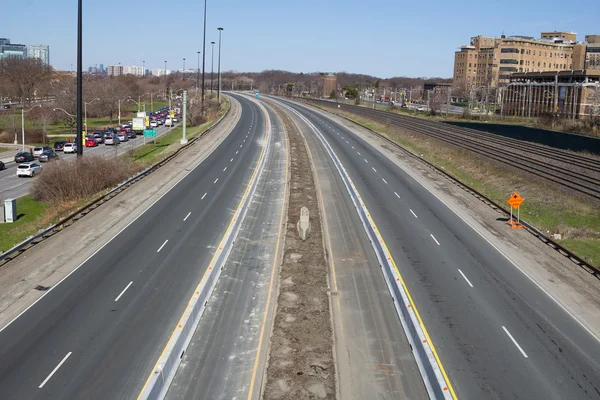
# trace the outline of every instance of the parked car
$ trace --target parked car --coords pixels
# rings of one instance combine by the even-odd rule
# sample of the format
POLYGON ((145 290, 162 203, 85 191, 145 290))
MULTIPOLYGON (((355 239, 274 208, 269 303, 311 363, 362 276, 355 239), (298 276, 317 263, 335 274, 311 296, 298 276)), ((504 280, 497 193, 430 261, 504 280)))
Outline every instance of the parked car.
POLYGON ((40 164, 36 162, 27 162, 20 164, 17 168, 17 177, 26 176, 33 177, 36 173, 40 173, 42 170, 42 168, 40 164))
POLYGON ((98 143, 94 137, 86 137, 85 146, 86 147, 95 147, 99 144, 98 143))
POLYGON ((33 161, 35 160, 35 158, 31 153, 27 152, 20 152, 15 155, 14 160, 17 163, 21 163, 33 161))
POLYGON ((33 151, 33 156, 37 158, 40 155, 45 151, 47 150, 51 150, 50 146, 45 146, 41 147, 35 147, 33 151))
POLYGON ((40 162, 47 162, 58 159, 58 155, 52 150, 46 150, 38 158, 40 162))
POLYGON ((63 151, 65 154, 68 153, 76 153, 77 151, 77 147, 76 143, 70 143, 68 142, 64 144, 63 151))
POLYGON ((418 106, 417 109, 417 111, 424 111, 426 110, 424 106, 418 106))
POLYGON ((0 170, 4 170, 6 168, 5 164, 1 161, 0 162, 0 170))
POLYGON ((107 145, 115 145, 120 143, 120 140, 117 135, 111 135, 107 137, 105 135, 105 139, 104 144, 107 145))
POLYGON ((54 151, 63 151, 64 147, 64 143, 65 145, 66 141, 57 141, 59 142, 55 142, 53 147, 54 151))

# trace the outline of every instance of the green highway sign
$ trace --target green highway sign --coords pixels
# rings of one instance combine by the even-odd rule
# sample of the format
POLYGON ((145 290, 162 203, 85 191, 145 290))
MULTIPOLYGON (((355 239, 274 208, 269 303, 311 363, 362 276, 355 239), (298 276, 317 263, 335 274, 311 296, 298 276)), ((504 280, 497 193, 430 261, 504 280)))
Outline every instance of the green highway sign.
POLYGON ((144 137, 156 137, 156 130, 144 130, 144 137))

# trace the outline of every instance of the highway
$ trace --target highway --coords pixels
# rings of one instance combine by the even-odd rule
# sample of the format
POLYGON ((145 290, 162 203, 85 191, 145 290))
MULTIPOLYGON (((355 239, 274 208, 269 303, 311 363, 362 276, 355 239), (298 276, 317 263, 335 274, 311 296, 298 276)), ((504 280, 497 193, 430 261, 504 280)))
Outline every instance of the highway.
POLYGON ((265 137, 265 120, 261 110, 252 101, 236 95, 242 106, 240 121, 214 152, 131 224, 15 320, 0 331, 0 391, 2 399, 128 399, 137 397, 194 290, 203 275, 245 189, 260 155, 265 137))
MULTIPOLYGON (((515 266, 437 198, 386 157, 352 132, 311 109, 292 103, 288 103, 312 122, 328 141, 348 171, 386 242, 414 300, 456 394, 459 399, 600 399, 600 343, 573 318, 515 266)), ((362 230, 362 226, 356 225, 355 230, 362 230)))
POLYGON ((285 222, 285 207, 287 168, 287 146, 281 122, 272 110, 268 109, 272 126, 270 151, 252 203, 240 230, 238 237, 208 304, 167 394, 167 399, 236 399, 259 398, 270 333, 271 317, 277 291, 277 269, 281 262, 282 242, 281 231, 285 222))
MULTIPOLYGON (((27 194, 34 179, 24 178, 17 178, 16 171, 17 164, 13 162, 8 163, 5 170, 0 171, 0 201, 9 198, 17 198, 27 194)), ((107 156, 113 156, 119 154, 123 154, 132 149, 143 145, 144 139, 141 135, 115 146, 101 144, 96 147, 83 148, 84 155, 107 156)), ((76 155, 71 153, 63 154, 63 152, 57 152, 60 160, 72 160, 76 158, 76 155)), ((173 129, 162 126, 156 129, 158 138, 173 129)), ((42 163, 42 169, 47 163, 42 163)), ((17 152, 10 152, 14 156, 17 152)), ((2 157, 7 153, 1 153, 2 157)))

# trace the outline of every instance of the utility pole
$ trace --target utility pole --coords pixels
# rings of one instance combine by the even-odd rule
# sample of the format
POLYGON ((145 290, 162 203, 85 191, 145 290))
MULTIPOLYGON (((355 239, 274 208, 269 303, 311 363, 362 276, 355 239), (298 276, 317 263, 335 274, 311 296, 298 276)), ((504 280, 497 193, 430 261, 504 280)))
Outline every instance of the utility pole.
POLYGON ((204 3, 204 29, 203 40, 202 61, 202 109, 204 112, 205 92, 205 57, 206 51, 205 53, 206 37, 206 16, 207 4, 207 0, 205 0, 204 3))
POLYGON ((186 135, 186 128, 187 122, 186 118, 187 106, 187 91, 183 91, 183 129, 182 138, 180 142, 182 146, 183 145, 187 144, 188 142, 186 135))
POLYGON ((214 47, 215 43, 213 40, 211 43, 212 47, 211 64, 211 82, 210 87, 211 95, 212 97, 213 89, 213 85, 214 77, 213 79, 214 73, 214 47))
POLYGON ((218 93, 217 98, 219 105, 220 103, 221 83, 221 38, 223 29, 224 28, 221 27, 217 28, 219 32, 219 40, 218 61, 218 93))
POLYGON ((76 121, 77 131, 76 135, 77 157, 82 156, 83 152, 82 133, 83 129, 82 122, 82 113, 83 109, 82 104, 83 99, 82 90, 82 0, 78 0, 78 10, 77 57, 77 123, 76 121))

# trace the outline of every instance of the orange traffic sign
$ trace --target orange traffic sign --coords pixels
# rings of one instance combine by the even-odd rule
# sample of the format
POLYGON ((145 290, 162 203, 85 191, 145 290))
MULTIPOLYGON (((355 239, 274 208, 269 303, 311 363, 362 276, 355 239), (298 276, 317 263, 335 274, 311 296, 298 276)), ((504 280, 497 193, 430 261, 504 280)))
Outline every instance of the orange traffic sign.
POLYGON ((516 209, 522 204, 524 200, 518 193, 514 192, 507 201, 507 203, 516 209))

